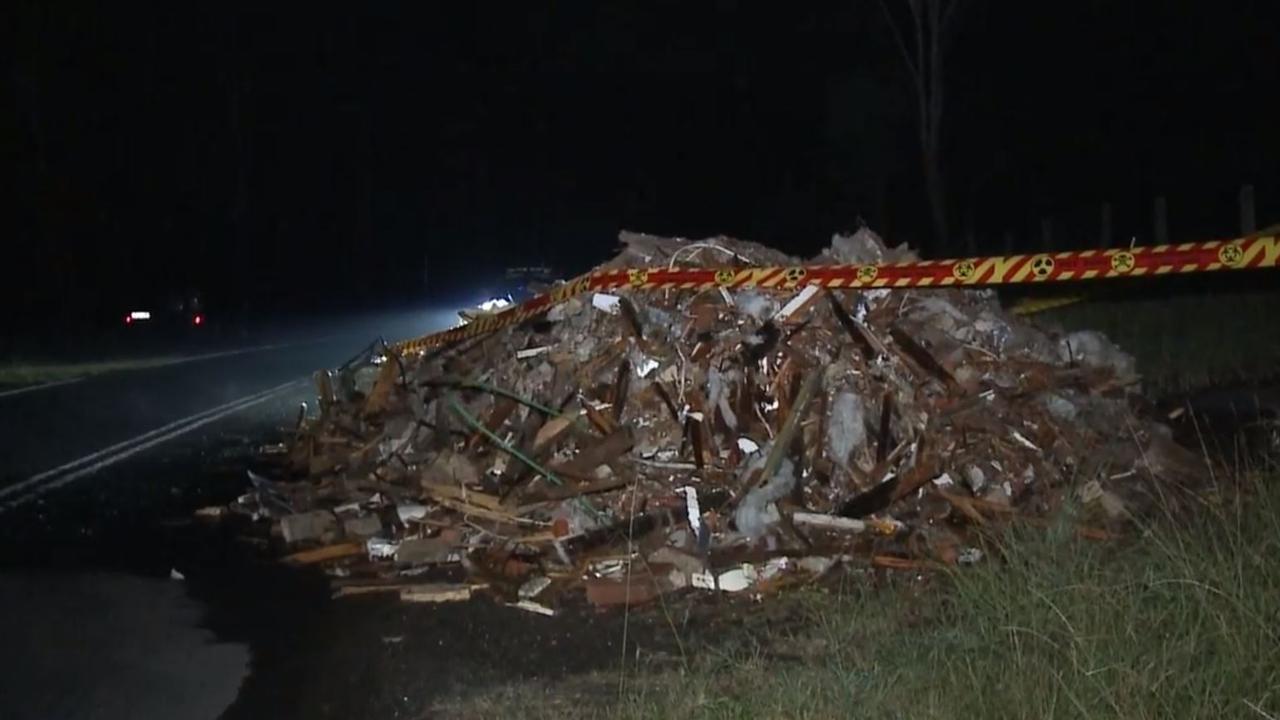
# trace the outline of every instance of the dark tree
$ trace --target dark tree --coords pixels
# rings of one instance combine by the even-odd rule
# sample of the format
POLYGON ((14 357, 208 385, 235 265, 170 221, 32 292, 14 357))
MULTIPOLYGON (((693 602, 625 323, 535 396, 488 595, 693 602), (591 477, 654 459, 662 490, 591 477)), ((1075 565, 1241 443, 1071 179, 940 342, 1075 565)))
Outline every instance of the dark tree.
POLYGON ((942 168, 941 131, 945 95, 944 64, 955 33, 956 15, 964 0, 878 0, 896 41, 911 78, 917 108, 918 130, 924 181, 936 242, 943 248, 949 239, 945 182, 942 168), (905 12, 893 10, 888 3, 905 8, 905 12))

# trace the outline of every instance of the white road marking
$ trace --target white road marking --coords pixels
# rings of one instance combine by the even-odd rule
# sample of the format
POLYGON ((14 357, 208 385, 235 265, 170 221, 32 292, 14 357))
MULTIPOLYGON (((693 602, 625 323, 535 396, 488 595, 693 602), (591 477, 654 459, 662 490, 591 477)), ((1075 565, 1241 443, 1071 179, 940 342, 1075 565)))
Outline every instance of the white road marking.
MULTIPOLYGON (((147 369, 165 367, 221 357, 230 356, 286 347, 288 345, 272 344, 232 350, 214 352, 191 356, 183 356, 174 358, 170 361, 145 366, 137 369, 147 369)), ((129 367, 121 370, 128 371, 129 367)))
POLYGON ((255 398, 268 395, 281 389, 277 387, 186 417, 140 435, 115 444, 75 460, 37 474, 21 482, 0 489, 0 498, 22 490, 47 478, 72 469, 128 447, 202 418, 255 398))
POLYGON ((155 446, 238 412, 271 399, 275 396, 307 381, 295 380, 174 422, 34 476, 14 485, 0 489, 0 498, 31 488, 28 492, 0 506, 0 513, 26 503, 50 491, 66 485, 155 446))
POLYGON ((83 381, 89 378, 128 372, 138 372, 218 358, 278 349, 285 349, 293 347, 319 343, 337 336, 331 335, 319 338, 290 343, 282 343, 258 346, 177 358, 160 362, 147 363, 144 359, 139 367, 124 367, 106 372, 92 373, 62 380, 20 387, 0 392, 0 398, 7 397, 83 381))
POLYGON ((4 391, 0 391, 0 398, 12 396, 69 384, 79 382, 83 380, 85 376, 81 376, 62 380, 25 386, 4 391))

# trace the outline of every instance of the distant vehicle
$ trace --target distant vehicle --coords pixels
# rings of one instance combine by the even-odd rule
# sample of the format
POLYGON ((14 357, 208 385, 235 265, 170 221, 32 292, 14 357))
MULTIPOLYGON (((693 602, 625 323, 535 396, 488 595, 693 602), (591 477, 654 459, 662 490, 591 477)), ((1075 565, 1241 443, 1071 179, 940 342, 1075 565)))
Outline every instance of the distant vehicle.
POLYGON ((204 327, 208 321, 204 302, 199 293, 188 292, 183 294, 133 303, 122 314, 122 321, 126 328, 138 332, 174 333, 180 331, 198 330, 204 327))
POLYGON ((479 317, 487 315, 495 314, 515 304, 511 295, 493 297, 482 302, 474 308, 465 308, 457 312, 463 321, 469 322, 479 317))
POLYGON ((554 270, 547 265, 528 266, 510 267, 505 270, 504 275, 503 287, 506 292, 492 296, 472 308, 466 308, 458 311, 459 316, 467 323, 479 317, 497 313, 510 306, 520 304, 549 289, 557 277, 554 270))
POLYGON ((556 272, 550 267, 545 265, 531 266, 508 267, 505 272, 505 276, 511 287, 510 298, 513 302, 520 303, 548 289, 558 277, 556 272))

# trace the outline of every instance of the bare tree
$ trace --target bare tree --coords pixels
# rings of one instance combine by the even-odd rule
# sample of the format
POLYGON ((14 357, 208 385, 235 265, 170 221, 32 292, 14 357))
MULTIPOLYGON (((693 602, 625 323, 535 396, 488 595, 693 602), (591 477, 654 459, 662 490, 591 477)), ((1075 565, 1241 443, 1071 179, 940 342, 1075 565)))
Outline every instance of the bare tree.
POLYGON ((948 239, 946 192, 941 163, 941 124, 944 106, 944 62, 954 36, 955 19, 964 0, 901 0, 910 17, 901 19, 893 13, 887 3, 894 0, 877 0, 890 26, 911 78, 918 111, 918 128, 925 185, 937 242, 944 246, 948 239))

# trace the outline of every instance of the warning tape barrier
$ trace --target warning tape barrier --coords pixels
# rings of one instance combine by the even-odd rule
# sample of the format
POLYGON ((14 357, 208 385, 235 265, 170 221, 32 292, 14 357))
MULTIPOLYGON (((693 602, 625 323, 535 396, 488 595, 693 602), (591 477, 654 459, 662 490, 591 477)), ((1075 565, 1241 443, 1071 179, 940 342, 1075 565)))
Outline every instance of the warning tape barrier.
POLYGON ((1055 283, 1277 267, 1280 263, 1280 243, 1273 235, 1213 241, 1104 250, 1089 250, 860 265, 815 265, 760 267, 606 269, 585 274, 522 303, 491 315, 481 316, 461 326, 394 345, 400 353, 418 352, 491 332, 528 320, 567 300, 587 292, 627 289, 640 291, 754 288, 782 291, 809 285, 838 289, 853 288, 981 287, 1031 283, 1055 283))

